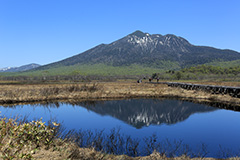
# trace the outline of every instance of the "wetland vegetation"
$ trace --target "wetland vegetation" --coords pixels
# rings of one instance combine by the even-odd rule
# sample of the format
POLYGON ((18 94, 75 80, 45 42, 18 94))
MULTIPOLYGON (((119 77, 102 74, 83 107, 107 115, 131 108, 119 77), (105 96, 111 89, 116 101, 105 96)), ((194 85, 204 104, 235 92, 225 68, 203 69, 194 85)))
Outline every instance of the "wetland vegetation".
MULTIPOLYGON (((2 155, 5 156, 20 157, 24 158, 29 157, 39 159, 54 158, 59 159, 63 158, 78 159, 168 159, 188 159, 192 158, 201 159, 208 157, 212 149, 208 144, 203 143, 195 144, 195 141, 200 139, 193 137, 199 133, 199 138, 208 135, 203 132, 212 134, 212 131, 204 131, 204 121, 199 119, 199 122, 193 122, 189 129, 185 128, 182 124, 187 121, 191 115, 196 115, 196 113, 203 115, 209 115, 209 119, 205 116, 206 125, 213 116, 219 122, 226 121, 226 116, 230 118, 231 124, 235 121, 233 117, 236 117, 232 111, 225 111, 229 113, 222 118, 218 118, 222 111, 218 109, 185 101, 161 99, 152 100, 150 99, 130 99, 128 100, 100 101, 88 101, 64 103, 56 102, 49 102, 26 105, 11 105, 1 107, 2 115, 10 116, 14 116, 14 110, 19 114, 31 112, 31 115, 24 120, 1 118, 3 127, 1 128, 2 136, 1 142, 3 147, 4 153, 8 145, 13 146, 8 150, 8 155, 2 155), (99 129, 103 127, 100 122, 104 115, 109 115, 127 123, 125 126, 132 125, 137 132, 143 132, 142 138, 129 134, 126 130, 133 130, 129 128, 110 128, 116 126, 116 124, 108 126, 110 122, 118 121, 106 117, 103 123, 106 129, 99 129), (167 130, 176 126, 178 128, 176 124, 181 124, 180 130, 176 130, 176 135, 186 134, 194 142, 195 148, 185 140, 177 139, 165 139, 162 131, 167 130), (58 119, 57 122, 64 120, 64 123, 54 123, 52 120, 45 124, 42 120, 28 121, 35 118, 35 113, 40 116, 44 116, 44 120, 48 122, 47 115, 49 114, 54 118, 56 113, 58 119), (91 123, 97 123, 98 129, 88 129, 84 127, 87 120, 89 128, 94 128, 91 123), (155 134, 150 134, 149 130, 160 128, 161 125, 164 128, 155 134), (91 116, 92 112, 99 114, 99 118, 91 116), (69 130, 72 125, 81 125, 69 130), (209 112, 218 113, 216 117, 209 112), (138 117, 143 114, 144 119, 138 117), (58 116, 64 116, 63 120, 58 116), (197 132, 193 133, 192 129, 197 132), (200 126, 195 126, 196 123, 200 126), (23 147, 22 143, 26 144, 23 147), (37 138, 33 137, 40 136, 37 138)), ((224 146, 217 146, 217 154, 213 157, 225 158, 234 157, 240 155, 236 150, 229 150, 224 146)), ((225 126, 221 123, 214 126, 217 133, 221 133, 217 130, 225 126)), ((214 135, 215 139, 217 136, 221 139, 226 131, 220 131, 224 134, 214 135)), ((232 130, 228 127, 230 138, 234 138, 232 130)), ((237 143, 238 139, 233 140, 237 143)), ((239 131, 235 130, 235 133, 239 131)))
MULTIPOLYGON (((114 82, 93 82, 71 83, 66 83, 54 84, 50 83, 30 84, 12 84, 8 82, 6 86, 4 83, 0 84, 0 103, 5 104, 31 102, 43 101, 52 100, 78 100, 101 99, 127 98, 142 97, 177 97, 179 98, 204 102, 219 102, 227 104, 233 104, 239 106, 240 102, 240 98, 235 98, 228 95, 223 95, 207 93, 202 91, 190 90, 186 90, 179 88, 171 88, 164 84, 138 83, 134 81, 128 80, 122 80, 114 82)), ((239 86, 239 82, 200 82, 200 84, 211 84, 218 85, 235 86, 239 86)))
MULTIPOLYGON (((1 140, 3 145, 1 149, 3 154, 7 151, 8 155, 2 155, 2 157, 11 157, 8 159, 19 157, 25 158, 30 157, 41 159, 41 154, 45 155, 42 159, 53 156, 57 157, 90 159, 88 158, 99 159, 114 159, 118 158, 127 159, 154 159, 159 158, 166 159, 173 157, 182 156, 182 159, 197 157, 204 158, 207 151, 204 145, 199 148, 199 152, 192 152, 188 146, 181 141, 176 141, 171 144, 166 141, 158 141, 154 140, 154 136, 145 137, 145 152, 145 157, 138 157, 142 152, 139 147, 139 139, 133 139, 119 133, 116 129, 107 135, 100 130, 96 131, 70 131, 59 137, 60 132, 52 130, 53 125, 45 125, 41 120, 27 123, 19 123, 12 119, 7 119, 1 118, 2 124, 6 124, 1 129, 4 133, 1 140), (38 129, 33 132, 37 133, 42 127, 46 127, 45 131, 49 130, 49 136, 52 138, 51 145, 45 145, 46 137, 42 139, 38 146, 33 145, 30 150, 28 144, 39 144, 33 140, 29 134, 25 136, 31 139, 26 141, 27 145, 23 146, 20 139, 11 135, 15 127, 8 127, 16 125, 14 132, 19 132, 18 128, 25 128, 32 133, 31 129, 24 126, 34 127, 36 122, 38 129), (115 156, 115 154, 126 154, 121 156, 115 156), (9 148, 9 146, 17 146, 17 148, 9 148), (10 143, 5 143, 8 139, 10 143), (12 144, 16 142, 20 144, 12 144), (135 158, 129 156, 135 156, 135 158), (19 141, 14 140, 19 139, 19 141), (86 147, 89 149, 84 149, 86 147)), ((238 108, 240 104, 239 98, 235 98, 228 95, 215 95, 201 91, 187 90, 179 88, 172 88, 162 84, 143 83, 148 81, 146 80, 139 84, 131 80, 119 80, 114 82, 71 82, 51 83, 53 82, 35 83, 4 82, 2 81, 0 85, 0 101, 2 106, 9 106, 19 104, 26 104, 31 102, 37 103, 47 101, 69 102, 74 104, 88 100, 107 100, 114 99, 137 98, 145 97, 152 98, 174 97, 182 100, 193 101, 196 103, 202 103, 209 104, 215 102, 219 102, 215 107, 221 108, 219 104, 222 104, 223 108, 227 106, 235 108, 238 108)), ((224 148, 218 147, 221 154, 220 158, 226 158, 237 155, 224 148)), ((238 82, 207 82, 201 82, 201 84, 228 85, 229 86, 239 86, 238 82)), ((14 133, 15 136, 20 133, 14 133)))

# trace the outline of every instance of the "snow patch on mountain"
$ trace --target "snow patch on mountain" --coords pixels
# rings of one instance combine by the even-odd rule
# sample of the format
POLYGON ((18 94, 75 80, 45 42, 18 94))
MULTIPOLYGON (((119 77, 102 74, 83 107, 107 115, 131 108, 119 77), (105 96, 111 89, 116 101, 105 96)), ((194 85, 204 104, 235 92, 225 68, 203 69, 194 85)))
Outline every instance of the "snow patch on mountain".
POLYGON ((0 68, 0 72, 4 72, 8 70, 16 68, 17 67, 6 67, 4 68, 0 68))
POLYGON ((31 64, 25 65, 18 67, 7 67, 0 69, 0 72, 16 72, 25 71, 36 68, 40 66, 41 66, 41 65, 33 63, 31 64))

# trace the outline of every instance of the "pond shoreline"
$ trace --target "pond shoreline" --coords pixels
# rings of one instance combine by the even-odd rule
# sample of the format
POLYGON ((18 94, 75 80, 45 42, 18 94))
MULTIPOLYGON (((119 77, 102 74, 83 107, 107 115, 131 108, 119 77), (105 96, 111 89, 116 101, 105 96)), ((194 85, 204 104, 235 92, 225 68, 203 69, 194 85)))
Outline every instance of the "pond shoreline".
MULTIPOLYGON (((215 95, 200 91, 185 90, 180 88, 173 88, 163 84, 156 84, 142 83, 140 84, 132 82, 106 82, 102 83, 90 83, 68 84, 44 84, 32 85, 28 84, 20 85, 0 85, 0 105, 5 106, 9 106, 21 104, 38 103, 61 102, 70 102, 72 103, 82 101, 96 101, 129 99, 150 98, 166 98, 175 99, 197 103, 204 104, 215 105, 214 107, 221 108, 221 103, 224 109, 240 110, 240 99, 232 97, 228 95, 215 95)), ((64 141, 64 145, 62 150, 67 150, 65 149, 72 145, 73 150, 68 152, 59 152, 52 149, 47 149, 41 148, 32 156, 37 159, 56 159, 60 156, 68 158, 69 154, 75 154, 82 159, 131 159, 135 160, 155 159, 171 159, 175 160, 186 159, 192 159, 184 156, 181 157, 169 158, 157 152, 155 152, 148 156, 138 157, 131 157, 124 155, 113 155, 100 152, 93 149, 76 147, 74 144, 66 143, 64 141)), ((216 158, 192 158, 195 159, 201 159, 212 160, 216 158)), ((231 159, 238 159, 236 156, 231 159)))
POLYGON ((98 83, 89 83, 67 84, 43 84, 33 85, 29 84, 19 85, 0 85, 0 105, 12 105, 22 103, 37 103, 47 101, 76 101, 99 100, 114 100, 118 99, 141 98, 172 98, 194 102, 199 103, 220 103, 230 107, 226 107, 223 109, 229 109, 234 108, 234 110, 240 110, 240 98, 235 98, 228 95, 213 94, 201 91, 191 90, 186 90, 179 88, 175 88, 169 87, 165 84, 158 84, 140 83, 140 84, 133 82, 102 82, 98 83))
POLYGON ((4 104, 25 103, 30 102, 53 101, 72 100, 76 101, 83 100, 98 100, 130 98, 176 98, 186 100, 195 100, 201 102, 219 102, 227 104, 232 104, 240 106, 240 99, 236 98, 226 95, 215 95, 208 93, 200 91, 192 91, 186 90, 179 88, 171 88, 166 85, 162 84, 150 84, 144 83, 140 84, 128 82, 123 82, 119 83, 115 82, 107 82, 103 83, 91 83, 69 84, 52 84, 30 85, 14 85, 0 86, 0 104, 4 104))

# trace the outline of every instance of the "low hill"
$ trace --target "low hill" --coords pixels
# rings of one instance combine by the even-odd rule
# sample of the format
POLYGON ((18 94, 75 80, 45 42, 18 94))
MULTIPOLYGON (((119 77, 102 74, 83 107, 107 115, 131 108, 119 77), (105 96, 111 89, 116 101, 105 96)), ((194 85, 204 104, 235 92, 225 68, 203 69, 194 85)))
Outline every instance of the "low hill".
POLYGON ((41 65, 33 63, 25 65, 18 67, 8 67, 0 69, 0 72, 18 72, 30 70, 41 66, 41 65))

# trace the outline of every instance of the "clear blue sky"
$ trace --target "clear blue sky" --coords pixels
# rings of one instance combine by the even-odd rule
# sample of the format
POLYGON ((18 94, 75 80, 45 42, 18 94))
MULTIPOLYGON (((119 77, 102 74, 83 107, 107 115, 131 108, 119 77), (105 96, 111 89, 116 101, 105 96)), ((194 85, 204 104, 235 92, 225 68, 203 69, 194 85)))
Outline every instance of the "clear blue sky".
POLYGON ((69 57, 82 52, 102 43, 110 43, 127 35, 137 30, 154 34, 174 34, 185 38, 191 43, 197 45, 205 45, 223 49, 232 49, 240 52, 240 0, 0 0, 0 68, 11 66, 18 66, 31 63, 47 64, 53 62, 69 57))

